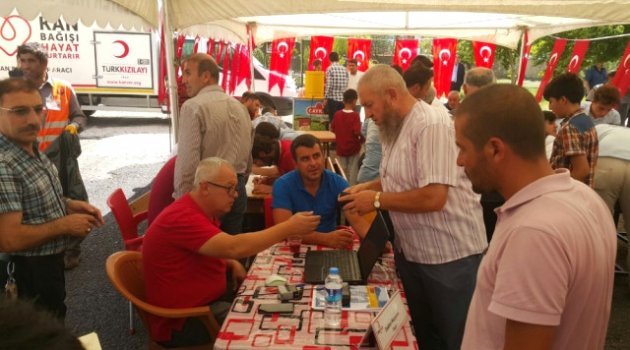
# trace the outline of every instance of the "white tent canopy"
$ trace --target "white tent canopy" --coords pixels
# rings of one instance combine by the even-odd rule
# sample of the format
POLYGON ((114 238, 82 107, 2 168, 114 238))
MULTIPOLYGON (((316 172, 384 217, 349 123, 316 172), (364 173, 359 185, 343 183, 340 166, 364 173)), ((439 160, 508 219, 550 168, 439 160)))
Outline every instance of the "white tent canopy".
MULTIPOLYGON (((326 0, 308 1, 286 0, 192 0, 186 1, 164 0, 167 4, 171 27, 181 32, 225 39, 237 42, 246 42, 246 23, 255 23, 255 42, 263 42, 286 36, 383 34, 451 37, 492 42, 512 48, 516 46, 523 28, 528 28, 531 40, 550 34, 578 28, 623 23, 630 23, 630 0, 468 0, 326 0)), ((138 14, 153 24, 157 23, 157 0, 111 0, 138 14)))
MULTIPOLYGON (((121 26, 127 29, 134 29, 151 28, 154 21, 148 21, 120 5, 108 0, 2 0, 0 3, 0 16, 4 16, 10 14, 15 10, 23 17, 30 20, 40 15, 50 23, 55 22, 61 17, 70 24, 75 24, 80 20, 85 26, 91 26, 94 22, 100 27, 105 28, 108 24, 113 28, 118 28, 121 26)), ((157 12, 154 17, 157 21, 157 12)), ((10 31, 9 27, 3 30, 10 31)))

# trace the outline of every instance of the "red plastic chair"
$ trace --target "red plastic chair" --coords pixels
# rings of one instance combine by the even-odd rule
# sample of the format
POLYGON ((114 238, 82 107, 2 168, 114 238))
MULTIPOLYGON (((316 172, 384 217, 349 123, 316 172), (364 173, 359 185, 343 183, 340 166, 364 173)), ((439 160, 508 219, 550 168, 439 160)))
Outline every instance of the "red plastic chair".
POLYGON ((107 204, 111 210, 115 218, 120 230, 126 250, 140 251, 142 243, 143 237, 138 236, 138 226, 142 221, 147 219, 147 211, 143 210, 134 214, 122 189, 118 188, 107 198, 107 204))
MULTIPOLYGON (((141 251, 141 247, 143 242, 143 236, 138 236, 138 225, 143 221, 147 219, 148 213, 147 209, 143 208, 134 213, 122 189, 118 188, 107 198, 107 204, 115 218, 125 246, 125 250, 132 251, 141 251)), ((131 302, 129 304, 129 333, 134 335, 135 331, 133 320, 133 310, 131 302)))

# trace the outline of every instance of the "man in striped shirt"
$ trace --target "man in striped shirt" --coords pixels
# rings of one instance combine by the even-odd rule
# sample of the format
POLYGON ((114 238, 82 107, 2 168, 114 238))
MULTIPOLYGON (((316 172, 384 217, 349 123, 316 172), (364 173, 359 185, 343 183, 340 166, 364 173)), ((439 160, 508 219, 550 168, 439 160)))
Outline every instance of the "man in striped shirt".
POLYGON ((454 138, 453 124, 447 112, 432 107, 424 102, 416 100, 408 91, 402 78, 397 72, 388 66, 378 65, 369 70, 359 82, 359 94, 366 112, 379 127, 383 150, 379 179, 349 188, 351 202, 343 209, 356 211, 361 215, 376 209, 389 210, 394 225, 395 235, 394 241, 396 264, 403 282, 417 337, 422 349, 459 349, 461 342, 468 308, 474 288, 481 254, 487 247, 479 196, 475 194, 462 168, 456 165, 457 149, 454 138))

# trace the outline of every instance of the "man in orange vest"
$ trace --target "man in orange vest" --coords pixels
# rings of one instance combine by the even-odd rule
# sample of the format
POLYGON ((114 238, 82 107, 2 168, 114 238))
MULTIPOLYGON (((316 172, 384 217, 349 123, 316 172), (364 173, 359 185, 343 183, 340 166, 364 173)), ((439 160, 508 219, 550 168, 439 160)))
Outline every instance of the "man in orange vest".
MULTIPOLYGON (((87 201, 87 194, 81 178, 76 159, 80 153, 80 146, 76 135, 86 127, 87 119, 81 110, 77 97, 70 83, 51 77, 47 72, 48 57, 46 51, 37 43, 28 43, 18 47, 17 54, 17 64, 25 79, 32 81, 38 87, 42 99, 48 111, 38 135, 39 151, 45 153, 57 167, 62 182, 65 197, 87 201), (66 134, 60 138, 65 130, 66 134)), ((76 267, 79 261, 81 239, 79 239, 66 251, 65 264, 68 269, 76 267)))

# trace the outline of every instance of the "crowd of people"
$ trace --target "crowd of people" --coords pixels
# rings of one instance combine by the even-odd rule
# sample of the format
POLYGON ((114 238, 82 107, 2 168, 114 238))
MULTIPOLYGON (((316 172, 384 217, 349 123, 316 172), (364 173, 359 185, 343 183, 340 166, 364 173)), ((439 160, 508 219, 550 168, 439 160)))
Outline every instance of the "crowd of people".
MULTIPOLYGON (((182 81, 188 97, 179 110, 177 153, 153 185, 159 192, 142 248, 147 302, 172 309, 208 305, 221 323, 247 270, 243 260, 289 237, 299 236, 304 243, 343 249, 351 247, 355 236, 363 240, 370 226, 363 216, 377 210, 388 211, 393 225, 393 245, 397 271, 403 284, 416 337, 421 349, 603 349, 610 314, 617 238, 612 212, 619 202, 628 233, 630 226, 630 130, 621 126, 618 90, 593 79, 593 99, 584 105, 584 81, 574 73, 558 74, 543 91, 551 111, 543 111, 529 91, 511 84, 497 84, 492 69, 458 66, 446 104, 434 95, 432 61, 418 55, 406 71, 386 65, 375 65, 366 72, 357 72, 357 61, 349 60, 344 68, 337 53, 331 53, 325 81, 326 108, 336 140, 336 153, 348 179, 328 169, 320 140, 311 135, 294 133, 255 93, 246 93, 240 102, 226 94, 219 85, 219 67, 210 56, 198 52, 185 61, 182 81), (255 174, 254 191, 271 195, 273 224, 259 231, 242 233, 247 199, 246 182, 255 174), (363 108, 367 120, 362 125, 356 109, 363 108), (339 226, 342 214, 349 226, 339 226)), ((48 151, 65 134, 75 136, 86 125, 71 87, 47 76, 45 54, 26 44, 17 51, 23 76, 0 81, 0 246, 20 298, 31 300, 63 321, 65 311, 64 254, 104 221, 99 211, 64 183, 65 169, 48 151)), ((151 338, 166 347, 199 346, 211 340, 206 328, 196 320, 149 317, 151 338)))

